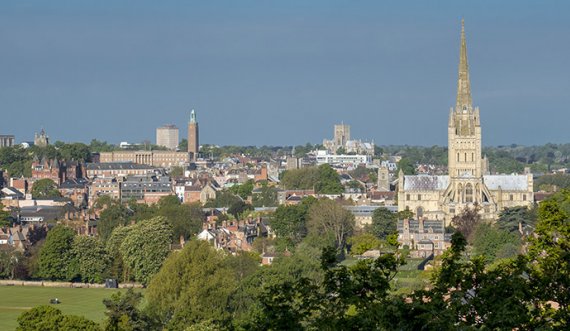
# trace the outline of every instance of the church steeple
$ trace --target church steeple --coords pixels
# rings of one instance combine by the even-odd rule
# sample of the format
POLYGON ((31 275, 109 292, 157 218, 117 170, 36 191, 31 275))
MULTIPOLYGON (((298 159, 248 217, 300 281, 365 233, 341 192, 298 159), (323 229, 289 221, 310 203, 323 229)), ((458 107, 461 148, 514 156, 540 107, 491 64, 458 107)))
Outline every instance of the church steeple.
POLYGON ((456 111, 466 111, 472 109, 472 102, 470 84, 469 75, 469 71, 467 55, 467 50, 464 25, 464 21, 462 18, 461 25, 461 36, 460 57, 458 73, 458 87, 457 92, 456 111))

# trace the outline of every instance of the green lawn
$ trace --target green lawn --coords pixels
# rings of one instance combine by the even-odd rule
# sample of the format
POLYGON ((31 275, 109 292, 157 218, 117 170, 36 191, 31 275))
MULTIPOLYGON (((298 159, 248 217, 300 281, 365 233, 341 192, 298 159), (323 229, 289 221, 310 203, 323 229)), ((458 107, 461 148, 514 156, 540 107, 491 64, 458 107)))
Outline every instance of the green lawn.
POLYGON ((0 286, 0 298, 2 298, 0 305, 0 330, 14 330, 17 325, 17 317, 23 312, 35 306, 42 305, 49 305, 50 298, 58 298, 62 303, 54 306, 59 309, 65 314, 71 314, 83 316, 96 322, 101 322, 104 318, 104 306, 102 302, 103 298, 108 298, 117 291, 122 291, 124 290, 108 289, 64 288, 59 288, 11 286, 0 286))

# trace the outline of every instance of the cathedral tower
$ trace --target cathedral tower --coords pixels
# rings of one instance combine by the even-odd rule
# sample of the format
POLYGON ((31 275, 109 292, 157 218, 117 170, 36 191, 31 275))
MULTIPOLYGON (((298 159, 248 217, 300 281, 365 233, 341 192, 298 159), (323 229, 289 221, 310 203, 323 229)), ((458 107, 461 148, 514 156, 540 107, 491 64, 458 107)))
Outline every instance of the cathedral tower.
POLYGON ((450 112, 448 130, 448 159, 449 173, 450 177, 474 177, 479 178, 483 175, 482 171, 481 148, 481 130, 479 112, 479 108, 473 108, 470 85, 469 72, 464 26, 462 21, 460 56, 458 75, 457 96, 455 109, 451 108, 450 112))
POLYGON ((450 182, 446 198, 447 202, 453 202, 463 204, 480 203, 489 199, 488 194, 482 184, 482 179, 485 171, 483 166, 486 162, 482 158, 482 146, 480 116, 479 109, 473 107, 472 101, 464 24, 462 19, 459 65, 458 70, 457 95, 455 108, 450 109, 448 128, 448 167, 450 182))
POLYGON ((194 162, 197 159, 199 150, 199 133, 198 124, 196 120, 196 115, 194 110, 191 111, 190 120, 188 126, 188 151, 191 155, 191 158, 194 162))
POLYGON ((531 206, 533 202, 532 174, 522 175, 489 174, 487 160, 482 157, 482 142, 480 116, 479 109, 473 107, 470 83, 466 41, 464 24, 462 19, 456 105, 450 110, 448 125, 448 176, 436 175, 427 175, 405 176, 401 171, 398 180, 398 210, 402 211, 408 209, 413 212, 417 218, 423 217, 429 219, 443 219, 448 225, 454 216, 459 214, 466 208, 473 208, 476 204, 480 207, 479 212, 484 219, 495 219, 504 207, 531 206))

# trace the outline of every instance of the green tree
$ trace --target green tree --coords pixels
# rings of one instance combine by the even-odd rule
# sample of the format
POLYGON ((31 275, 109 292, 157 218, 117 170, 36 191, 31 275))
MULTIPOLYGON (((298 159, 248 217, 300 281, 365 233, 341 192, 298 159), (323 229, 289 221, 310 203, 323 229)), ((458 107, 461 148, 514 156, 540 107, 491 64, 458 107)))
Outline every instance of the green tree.
POLYGON ((49 199, 54 198, 61 197, 57 184, 53 180, 45 178, 46 179, 41 179, 35 182, 34 183, 31 191, 33 199, 49 199))
POLYGON ((183 177, 184 175, 184 167, 178 166, 172 166, 170 169, 169 175, 172 177, 183 177))
POLYGON ((263 182, 261 186, 260 191, 255 193, 252 198, 252 203, 254 207, 272 207, 277 206, 278 202, 277 201, 277 190, 275 187, 267 185, 267 182, 263 182))
POLYGON ((199 203, 187 204, 182 204, 175 195, 169 195, 171 196, 162 197, 157 204, 158 208, 155 215, 164 217, 171 225, 173 229, 173 242, 178 242, 180 237, 187 239, 201 230, 203 221, 205 217, 200 204, 199 203))
POLYGON ((75 233, 71 228, 60 225, 59 224, 49 231, 46 240, 39 253, 39 276, 44 279, 59 280, 69 280, 73 278, 72 249, 75 233))
POLYGON ((526 262, 524 258, 503 261, 491 269, 486 269, 483 258, 477 257, 471 260, 465 260, 464 254, 467 243, 464 236, 457 231, 452 237, 452 247, 443 254, 439 270, 434 275, 433 284, 430 289, 418 290, 404 298, 395 299, 381 312, 383 328, 408 330, 423 329, 529 329, 530 316, 529 311, 529 291, 531 287, 526 272, 526 262))
POLYGON ((188 149, 188 143, 187 139, 183 139, 179 142, 178 147, 178 149, 181 151, 187 151, 188 149))
POLYGON ((327 164, 323 164, 318 167, 318 175, 319 180, 315 185, 315 189, 316 193, 325 194, 339 194, 344 191, 343 187, 340 182, 340 178, 337 172, 333 169, 327 164))
POLYGON ((130 226, 131 228, 121 243, 120 248, 120 252, 125 266, 127 266, 132 273, 133 279, 144 284, 148 284, 153 275, 157 273, 170 251, 170 244, 172 240, 172 227, 164 217, 158 216, 149 220, 145 220, 130 226))
POLYGON ((370 226, 370 232, 378 238, 385 240, 388 236, 397 232, 397 214, 383 207, 378 207, 380 208, 375 209, 372 216, 372 223, 370 226))
POLYGON ((304 190, 315 189, 315 185, 319 180, 319 169, 316 167, 304 167, 304 168, 288 170, 284 171, 280 176, 281 182, 281 186, 286 189, 300 189, 304 190))
POLYGON ((525 233, 533 230, 536 223, 536 211, 534 208, 530 209, 524 206, 520 206, 518 207, 506 208, 499 214, 499 218, 497 221, 497 225, 499 229, 505 230, 512 233, 518 233, 520 236, 519 227, 525 233))
POLYGON ((75 273, 82 282, 93 283, 102 283, 106 277, 110 264, 110 258, 103 244, 97 239, 93 237, 81 236, 76 236, 73 242, 71 252, 72 256, 72 260, 69 264, 76 267, 75 273))
POLYGON ((397 172, 398 174, 401 169, 405 175, 412 175, 416 174, 416 170, 414 164, 407 158, 401 158, 399 162, 398 163, 398 167, 397 172))
POLYGON ((64 160, 73 160, 87 162, 91 162, 91 152, 89 146, 82 143, 76 143, 66 144, 64 143, 60 146, 58 146, 59 153, 64 160))
POLYGON ((34 307, 34 308, 21 314, 18 318, 18 324, 17 331, 49 331, 72 330, 95 331, 100 330, 98 324, 83 317, 71 315, 63 315, 60 310, 50 306, 43 306, 34 307))
POLYGON ((536 321, 544 323, 541 327, 547 329, 568 329, 570 318, 570 191, 563 190, 540 204, 538 208, 538 221, 534 235, 529 237, 530 245, 528 249, 531 261, 529 274, 534 284, 534 297, 539 300, 534 301, 534 313, 536 321), (553 307, 556 303, 558 308, 553 307))
POLYGON ((352 255, 360 255, 369 250, 373 249, 377 249, 381 247, 382 243, 376 236, 368 233, 364 233, 359 235, 348 238, 348 244, 350 244, 350 251, 352 255))
POLYGON ((131 289, 124 293, 118 292, 114 293, 110 299, 104 299, 103 302, 106 308, 105 314, 107 317, 103 324, 103 330, 108 331, 144 331, 153 329, 152 323, 149 317, 139 308, 143 296, 140 292, 136 292, 131 289))
POLYGON ((236 195, 240 196, 242 199, 246 200, 250 196, 251 196, 253 188, 254 188, 254 181, 252 180, 248 180, 248 181, 242 184, 235 185, 231 187, 230 187, 229 191, 236 195))
POLYGON ((220 208, 224 207, 227 208, 231 206, 231 205, 240 201, 244 202, 243 201, 240 197, 230 192, 231 191, 224 190, 224 191, 217 193, 216 196, 215 200, 211 200, 207 202, 204 206, 204 207, 211 208, 220 208))
POLYGON ((476 226, 472 236, 473 238, 472 243, 474 255, 483 255, 487 263, 493 262, 498 258, 507 258, 516 256, 520 247, 520 240, 516 233, 512 233, 499 229, 489 224, 483 223, 476 226))
POLYGON ((121 226, 125 226, 129 223, 132 213, 129 209, 117 201, 110 200, 109 205, 106 205, 104 210, 101 212, 99 220, 97 222, 97 230, 98 234, 104 242, 108 239, 112 232, 115 227, 121 226))
POLYGON ((6 147, 0 148, 0 169, 6 169, 9 175, 13 177, 19 177, 23 176, 27 177, 31 177, 31 167, 32 155, 25 149, 20 146, 14 146, 12 147, 6 147))
POLYGON ((117 279, 122 280, 126 282, 131 280, 129 270, 124 264, 122 255, 121 254, 121 245, 124 240, 133 227, 126 226, 120 226, 115 228, 106 243, 106 250, 111 260, 111 263, 109 271, 111 277, 117 279))
POLYGON ((105 141, 100 141, 96 139, 92 139, 89 145, 89 148, 92 153, 109 152, 111 152, 119 149, 119 147, 108 143, 105 141))
POLYGON ((341 252, 345 247, 347 238, 352 234, 354 227, 354 216, 335 201, 327 199, 322 199, 313 204, 309 209, 307 225, 309 232, 317 236, 330 234, 334 237, 336 246, 341 252))
POLYGON ((4 210, 4 206, 0 201, 0 227, 4 227, 12 225, 11 224, 11 216, 9 212, 4 210))
POLYGON ((239 219, 240 215, 247 211, 250 211, 254 209, 252 205, 248 204, 241 200, 235 200, 229 207, 227 211, 228 213, 232 215, 237 219, 239 219))
POLYGON ((481 217, 479 213, 480 208, 477 204, 472 208, 466 206, 460 214, 454 216, 451 221, 451 225, 458 231, 462 233, 468 240, 472 240, 471 235, 481 220, 481 217))
POLYGON ((307 234, 307 227, 306 225, 309 208, 317 201, 314 197, 303 198, 300 204, 287 206, 288 205, 282 205, 278 206, 272 217, 270 223, 272 228, 276 233, 278 237, 287 238, 291 240, 295 244, 301 241, 307 234))
POLYGON ((221 251, 217 251, 206 242, 202 241, 190 241, 182 251, 173 253, 166 261, 158 274, 152 280, 147 289, 148 311, 168 329, 182 329, 186 326, 207 320, 211 320, 218 324, 227 324, 231 316, 227 308, 229 298, 236 285, 235 274, 226 262, 226 258, 221 251))

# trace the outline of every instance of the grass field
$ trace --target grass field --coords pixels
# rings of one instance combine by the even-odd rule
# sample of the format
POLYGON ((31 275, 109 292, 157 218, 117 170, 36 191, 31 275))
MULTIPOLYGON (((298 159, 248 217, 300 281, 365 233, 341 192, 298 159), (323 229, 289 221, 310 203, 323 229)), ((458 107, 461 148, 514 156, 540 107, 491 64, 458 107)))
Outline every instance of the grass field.
POLYGON ((39 305, 49 305, 50 298, 58 298, 62 303, 54 306, 59 309, 65 314, 70 314, 83 316, 96 322, 101 322, 104 318, 104 314, 105 308, 102 302, 103 298, 108 298, 117 291, 122 291, 124 290, 108 289, 64 288, 59 288, 11 286, 0 286, 0 298, 2 298, 0 305, 0 330, 14 330, 17 325, 17 317, 23 312, 39 305))

